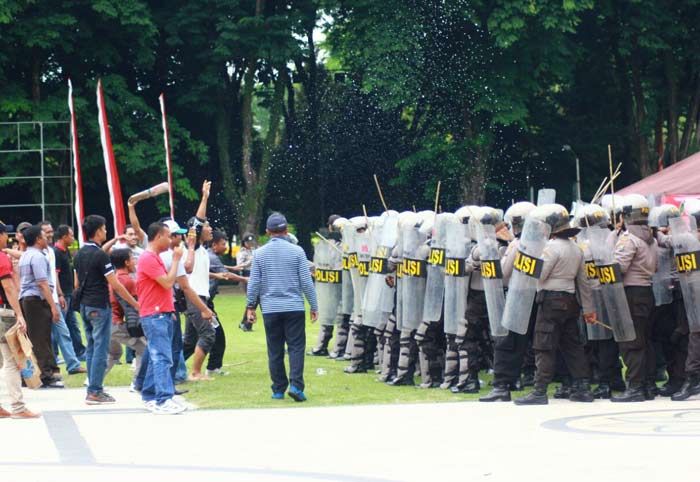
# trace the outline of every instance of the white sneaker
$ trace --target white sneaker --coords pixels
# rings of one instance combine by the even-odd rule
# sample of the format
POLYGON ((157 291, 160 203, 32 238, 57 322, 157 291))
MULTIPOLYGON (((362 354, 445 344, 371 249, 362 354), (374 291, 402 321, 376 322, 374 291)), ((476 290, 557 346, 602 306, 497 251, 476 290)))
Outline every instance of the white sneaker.
POLYGON ((208 376, 212 377, 213 376, 225 376, 229 375, 229 372, 223 371, 220 367, 219 369, 209 370, 206 371, 208 376))
POLYGON ((135 357, 133 361, 132 359, 132 362, 130 366, 130 370, 132 371, 136 371, 136 360, 135 357))
POLYGON ((154 400, 150 400, 148 401, 144 401, 144 407, 148 410, 152 412, 153 412, 156 406, 156 401, 154 400))
POLYGON ((156 405, 152 413, 159 415, 174 415, 179 414, 185 411, 185 408, 175 402, 171 398, 160 405, 156 405))
POLYGON ((184 397, 176 395, 171 400, 175 403, 185 409, 184 410, 184 411, 188 411, 191 406, 184 397))

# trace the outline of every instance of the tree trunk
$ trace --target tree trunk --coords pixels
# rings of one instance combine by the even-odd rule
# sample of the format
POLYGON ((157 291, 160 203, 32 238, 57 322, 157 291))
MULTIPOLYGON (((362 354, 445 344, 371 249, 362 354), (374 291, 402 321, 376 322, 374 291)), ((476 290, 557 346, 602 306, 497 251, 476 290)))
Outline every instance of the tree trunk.
POLYGON ((217 91, 217 97, 215 123, 216 133, 216 141, 219 164, 221 175, 224 195, 229 204, 232 209, 236 210, 236 188, 233 170, 231 163, 231 115, 227 106, 225 89, 221 86, 217 91))
POLYGON ((31 86, 32 100, 36 106, 40 104, 41 98, 41 62, 38 51, 33 52, 32 61, 31 86))
POLYGON ((631 82, 634 108, 632 124, 633 130, 633 152, 636 157, 641 175, 646 176, 653 172, 653 168, 650 164, 647 134, 644 130, 646 121, 646 112, 644 91, 642 83, 642 76, 639 63, 639 48, 635 46, 634 54, 631 59, 630 65, 632 74, 631 82))
POLYGON ((662 107, 663 106, 659 106, 656 117, 654 134, 655 150, 657 158, 657 171, 663 169, 664 165, 665 149, 664 136, 663 132, 664 120, 664 111, 662 107))
POLYGON ((690 103, 683 132, 680 143, 680 150, 679 155, 681 159, 685 158, 688 156, 691 143, 691 139, 696 128, 698 115, 700 108, 700 75, 695 75, 695 84, 690 103))
POLYGON ((679 149, 678 136, 678 115, 677 111, 678 85, 671 52, 667 50, 664 54, 664 67, 667 86, 668 97, 667 101, 668 121, 668 146, 669 162, 672 164, 678 161, 678 153, 679 149))

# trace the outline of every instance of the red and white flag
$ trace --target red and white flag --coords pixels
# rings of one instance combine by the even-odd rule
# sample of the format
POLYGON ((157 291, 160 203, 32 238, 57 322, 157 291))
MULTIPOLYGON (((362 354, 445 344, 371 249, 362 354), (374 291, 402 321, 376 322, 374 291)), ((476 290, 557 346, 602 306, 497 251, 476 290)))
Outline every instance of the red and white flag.
POLYGON ((113 151, 103 93, 101 80, 98 80, 97 87, 97 95, 98 117, 101 141, 106 172, 111 205, 114 221, 115 236, 122 233, 126 225, 126 219, 117 166, 113 151))
POLYGON ((68 78, 68 105, 70 113, 71 121, 70 127, 71 139, 73 169, 75 188, 75 216, 77 227, 77 239, 81 248, 85 240, 82 228, 82 224, 84 217, 84 202, 82 184, 78 143, 77 125, 72 94, 73 92, 71 80, 68 78))
POLYGON ((169 133, 167 124, 166 113, 164 98, 164 94, 160 93, 159 100, 162 117, 162 124, 164 140, 165 157, 169 188, 169 197, 171 218, 175 220, 174 207, 174 187, 172 169, 172 164, 169 137, 169 133))

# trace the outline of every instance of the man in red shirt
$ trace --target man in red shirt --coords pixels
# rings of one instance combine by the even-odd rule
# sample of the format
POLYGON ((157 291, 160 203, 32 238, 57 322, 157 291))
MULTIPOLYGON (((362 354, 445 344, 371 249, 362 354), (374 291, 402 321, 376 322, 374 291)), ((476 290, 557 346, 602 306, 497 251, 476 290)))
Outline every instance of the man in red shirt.
POLYGON ((7 249, 8 231, 13 228, 0 222, 0 360, 2 360, 4 376, 11 402, 11 413, 0 407, 0 418, 14 418, 19 419, 36 418, 40 416, 28 410, 24 404, 21 387, 21 377, 20 372, 4 334, 16 323, 22 333, 26 333, 27 328, 18 299, 18 288, 15 282, 12 263, 9 257, 2 250, 7 249))
POLYGON ((147 231, 149 243, 147 250, 140 255, 137 270, 137 293, 139 301, 139 313, 141 324, 147 338, 149 362, 142 391, 142 397, 148 409, 157 414, 179 414, 186 408, 173 400, 174 390, 173 380, 170 375, 170 369, 173 363, 172 356, 172 339, 175 310, 172 289, 176 279, 179 262, 183 254, 182 248, 178 247, 173 250, 173 262, 168 272, 159 254, 169 249, 170 243, 170 230, 164 223, 154 223, 149 226, 147 231))

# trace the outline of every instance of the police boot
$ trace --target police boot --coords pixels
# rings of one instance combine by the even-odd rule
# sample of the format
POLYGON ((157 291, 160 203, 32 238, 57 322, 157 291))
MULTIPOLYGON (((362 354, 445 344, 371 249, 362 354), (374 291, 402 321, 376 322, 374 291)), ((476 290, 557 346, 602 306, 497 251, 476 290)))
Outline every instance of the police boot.
POLYGON ((393 386, 416 386, 414 381, 413 376, 404 376, 402 377, 394 377, 385 383, 388 385, 393 386))
POLYGON ((619 377, 618 378, 614 378, 610 383, 610 387, 612 391, 624 391, 628 388, 627 387, 623 379, 619 377))
POLYGON ((644 387, 641 383, 636 385, 630 385, 622 394, 616 395, 612 395, 611 400, 613 402, 620 403, 639 402, 643 402, 646 400, 644 387))
POLYGON ((506 402, 511 401, 511 394, 507 384, 494 384, 493 388, 488 394, 484 396, 479 398, 479 402, 496 402, 501 401, 506 402))
POLYGON ((530 372, 528 373, 523 373, 521 384, 522 389, 523 388, 528 387, 534 387, 535 381, 535 374, 534 372, 530 372))
POLYGON ((547 385, 535 385, 534 390, 523 397, 518 398, 513 402, 517 405, 548 405, 547 389, 547 385))
POLYGON ((593 392, 594 398, 605 399, 610 399, 612 395, 612 391, 610 385, 604 382, 599 384, 593 392))
POLYGON ((556 399, 568 399, 571 394, 571 381, 570 377, 563 377, 561 384, 557 388, 553 396, 556 399))
POLYGON ((595 398, 594 394, 590 391, 590 382, 586 379, 582 379, 574 383, 571 394, 570 395, 569 400, 573 402, 583 402, 588 403, 593 402, 595 398))
POLYGON ((689 376, 684 383, 681 388, 678 392, 671 396, 671 401, 684 401, 688 399, 693 396, 700 394, 700 377, 696 376, 689 376))
POLYGON ((307 355, 312 356, 329 356, 329 352, 326 348, 322 348, 320 349, 316 349, 312 350, 309 352, 307 352, 307 355))
POLYGON ((683 384, 682 380, 675 379, 671 379, 666 383, 658 390, 658 394, 663 397, 670 397, 676 393, 680 390, 683 384))
POLYGON ((657 387, 655 382, 648 381, 644 386, 644 390, 645 398, 648 401, 654 400, 658 393, 658 387, 657 387))
POLYGON ((346 373, 350 374, 363 373, 367 373, 367 369, 365 365, 361 363, 357 365, 353 365, 345 367, 343 371, 346 373))

